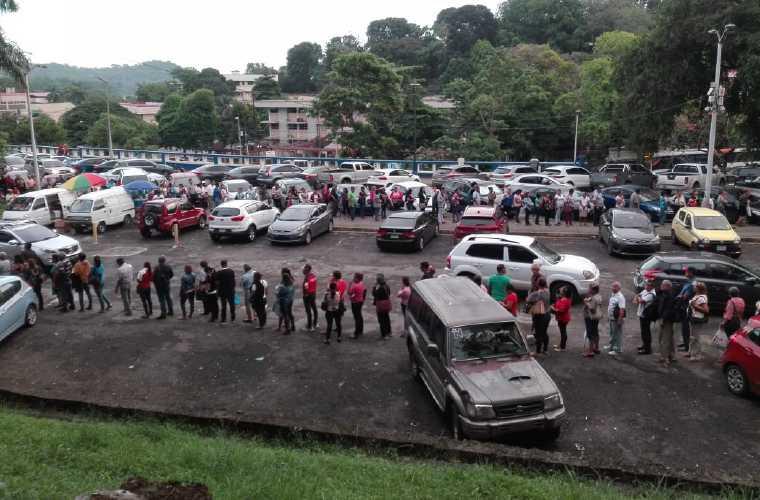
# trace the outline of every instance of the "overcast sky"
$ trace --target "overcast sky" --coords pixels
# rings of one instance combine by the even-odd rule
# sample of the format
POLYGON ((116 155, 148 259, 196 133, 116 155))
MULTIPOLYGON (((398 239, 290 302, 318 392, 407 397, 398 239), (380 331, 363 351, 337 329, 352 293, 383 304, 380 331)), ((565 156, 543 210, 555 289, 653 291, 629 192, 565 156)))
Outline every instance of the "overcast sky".
MULTIPOLYGON (((421 25, 432 25, 438 12, 444 8, 478 2, 453 0, 383 0, 379 1, 345 0, 310 0, 271 1, 217 0, 209 1, 187 0, 18 0, 19 10, 15 13, 3 15, 0 24, 7 37, 20 45, 36 63, 59 62, 78 66, 99 67, 115 64, 132 64, 152 59, 172 61, 183 66, 214 67, 224 72, 244 69, 247 62, 263 62, 276 68, 285 64, 287 49, 302 41, 313 41, 324 45, 332 36, 352 34, 365 41, 366 27, 370 21, 387 17, 402 17, 421 25)), ((494 11, 499 2, 491 0, 482 3, 494 11)))

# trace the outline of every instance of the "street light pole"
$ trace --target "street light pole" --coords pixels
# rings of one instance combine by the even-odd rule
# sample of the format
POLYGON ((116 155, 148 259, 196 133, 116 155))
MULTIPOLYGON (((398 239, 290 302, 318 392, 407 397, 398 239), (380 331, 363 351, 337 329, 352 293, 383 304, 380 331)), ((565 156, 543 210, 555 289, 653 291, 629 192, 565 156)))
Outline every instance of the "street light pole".
POLYGON ((242 162, 243 150, 243 137, 240 124, 240 118, 239 116, 235 116, 235 120, 237 124, 238 135, 239 143, 239 148, 241 159, 242 162))
POLYGON ((731 29, 736 28, 734 24, 730 23, 725 25, 722 32, 715 29, 708 30, 708 33, 717 35, 717 52, 714 81, 711 91, 707 91, 710 99, 711 123, 710 127, 708 151, 707 173, 705 184, 705 195, 702 203, 704 207, 709 207, 712 190, 712 182, 716 135, 718 113, 719 113, 723 104, 723 97, 720 84, 722 49, 723 41, 731 29))
POLYGON ((25 93, 28 116, 30 130, 32 151, 33 160, 35 177, 38 188, 40 187, 40 174, 37 153, 36 136, 35 138, 34 121, 31 106, 30 91, 29 74, 31 69, 30 67, 24 75, 25 93))
POLYGON ((106 91, 107 130, 108 138, 109 157, 113 159, 114 157, 112 137, 111 119, 110 112, 110 88, 107 81, 100 77, 95 77, 99 80, 105 85, 106 91))
POLYGON ((413 158, 412 171, 415 175, 417 172, 417 107, 416 90, 420 85, 419 83, 413 82, 409 84, 412 89, 413 109, 413 158))
POLYGON ((573 164, 577 166, 577 156, 578 140, 578 136, 579 120, 580 110, 576 110, 575 128, 574 151, 573 157, 574 159, 573 164))

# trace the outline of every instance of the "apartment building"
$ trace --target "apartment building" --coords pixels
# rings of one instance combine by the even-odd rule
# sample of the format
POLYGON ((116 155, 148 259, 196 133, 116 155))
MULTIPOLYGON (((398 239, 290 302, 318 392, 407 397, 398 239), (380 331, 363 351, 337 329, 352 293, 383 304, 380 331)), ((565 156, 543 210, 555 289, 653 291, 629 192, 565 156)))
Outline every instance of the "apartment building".
POLYGON ((292 95, 281 99, 263 100, 257 100, 254 104, 255 108, 267 110, 267 119, 262 122, 268 129, 268 134, 265 140, 276 145, 294 145, 317 142, 318 137, 322 140, 326 137, 329 131, 323 125, 323 120, 311 114, 315 98, 314 96, 298 95, 292 95))

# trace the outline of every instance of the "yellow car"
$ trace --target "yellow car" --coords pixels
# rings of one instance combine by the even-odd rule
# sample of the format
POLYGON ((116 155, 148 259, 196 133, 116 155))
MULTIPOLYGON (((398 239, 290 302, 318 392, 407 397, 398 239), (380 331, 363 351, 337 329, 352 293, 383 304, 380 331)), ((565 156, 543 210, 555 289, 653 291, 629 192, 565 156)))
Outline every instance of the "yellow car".
POLYGON ((678 211, 672 222, 671 233, 673 242, 682 244, 692 249, 727 254, 733 257, 739 257, 741 253, 741 238, 734 230, 726 218, 720 213, 712 209, 697 207, 684 207, 678 211))

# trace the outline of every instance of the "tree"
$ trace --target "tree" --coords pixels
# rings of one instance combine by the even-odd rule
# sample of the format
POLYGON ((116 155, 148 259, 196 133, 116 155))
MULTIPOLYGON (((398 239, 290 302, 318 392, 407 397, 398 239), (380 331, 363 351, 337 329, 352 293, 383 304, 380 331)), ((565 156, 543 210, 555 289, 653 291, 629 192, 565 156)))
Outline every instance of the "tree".
POLYGON ((239 117, 240 129, 248 139, 259 136, 258 123, 258 116, 253 106, 235 101, 231 105, 231 106, 224 108, 220 116, 220 128, 217 137, 223 144, 237 146, 241 140, 238 134, 238 123, 235 117, 239 117))
POLYGON ((495 41, 498 30, 498 25, 491 11, 483 5, 467 5, 457 8, 448 8, 440 11, 433 27, 435 33, 444 41, 447 53, 451 56, 467 54, 475 43, 480 40, 495 41))
POLYGON ((331 71, 335 59, 340 55, 346 53, 362 51, 362 46, 358 39, 352 35, 346 35, 342 36, 337 36, 330 39, 325 48, 324 65, 325 72, 331 71))
POLYGON ((185 149, 209 149, 213 143, 219 128, 219 117, 216 110, 214 95, 211 90, 204 88, 195 91, 182 99, 176 114, 176 127, 182 131, 177 145, 185 149))
MULTIPOLYGON (((90 126, 106 113, 106 97, 103 95, 94 95, 89 97, 84 101, 62 115, 60 122, 66 132, 66 140, 69 145, 77 145, 86 144, 86 136, 90 126)), ((131 116, 130 112, 119 105, 117 101, 111 99, 110 104, 110 111, 112 116, 131 116)))
POLYGON ((519 43, 542 44, 548 44, 555 50, 560 52, 589 51, 587 43, 592 41, 592 37, 588 35, 584 15, 584 7, 580 0, 508 0, 500 5, 498 15, 502 30, 501 37, 504 42, 511 45, 519 43))
POLYGON ((603 33, 596 38, 593 52, 595 57, 608 57, 617 63, 631 51, 638 43, 639 37, 633 33, 621 31, 611 31, 603 33))
POLYGON ((147 102, 163 102, 169 94, 173 93, 173 89, 169 82, 161 82, 157 83, 143 83, 138 85, 136 93, 136 97, 138 101, 147 102))
MULTIPOLYGON (((142 148, 158 143, 158 132, 157 127, 146 123, 136 116, 111 116, 111 134, 114 147, 131 149, 142 148)), ((89 129, 87 133, 86 140, 87 144, 95 146, 106 147, 108 144, 108 128, 106 116, 101 116, 89 129)))
POLYGON ((326 84, 316 101, 314 109, 317 114, 325 119, 325 124, 331 128, 333 137, 354 154, 391 156, 398 148, 398 142, 392 133, 393 120, 403 109, 401 89, 401 77, 391 64, 370 53, 353 52, 341 55, 335 60, 332 71, 327 75, 326 84))
POLYGON ((183 132, 179 126, 178 117, 179 110, 182 102, 182 97, 178 94, 170 94, 164 101, 156 117, 158 124, 158 128, 159 144, 165 146, 172 146, 176 147, 180 145, 183 132))
MULTIPOLYGON (((0 29, 0 70, 6 73, 17 82, 24 82, 24 75, 30 70, 30 62, 20 48, 13 42, 6 39, 4 33, 0 29)), ((14 12, 17 10, 17 5, 14 0, 2 0, 0 3, 0 14, 14 12)))
POLYGON ((257 62, 255 63, 248 63, 246 67, 245 73, 249 74, 266 75, 277 75, 277 70, 262 63, 257 62))
POLYGON ((588 36, 591 40, 606 32, 621 31, 632 33, 645 33, 650 29, 653 20, 652 11, 647 7, 647 3, 635 0, 584 0, 585 6, 585 25, 588 31, 588 36))
POLYGON ((299 93, 316 91, 319 85, 321 68, 322 50, 319 44, 308 42, 302 42, 289 49, 287 55, 287 62, 285 74, 281 76, 280 85, 285 92, 299 93))
MULTIPOLYGON (((65 141, 65 131, 58 123, 47 115, 37 114, 34 118, 35 137, 38 144, 59 144, 65 141)), ((10 139, 16 144, 25 144, 30 142, 30 136, 31 136, 28 119, 19 120, 15 132, 10 139)))
POLYGON ((256 80, 254 84, 254 96, 256 100, 274 99, 280 97, 281 91, 278 81, 269 76, 265 76, 256 80))
POLYGON ((181 82, 184 94, 190 94, 200 89, 209 89, 219 100, 230 99, 233 97, 235 89, 234 83, 225 79, 223 75, 216 69, 212 68, 205 68, 199 71, 193 68, 179 68, 172 71, 172 75, 181 82))

